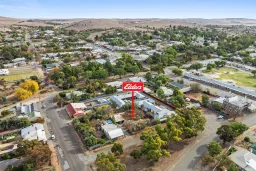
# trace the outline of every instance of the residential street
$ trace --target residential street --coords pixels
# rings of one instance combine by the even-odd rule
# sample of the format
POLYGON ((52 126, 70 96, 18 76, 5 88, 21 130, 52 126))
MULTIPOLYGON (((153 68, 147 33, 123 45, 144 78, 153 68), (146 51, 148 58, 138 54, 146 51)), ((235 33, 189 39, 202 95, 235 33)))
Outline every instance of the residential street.
POLYGON ((77 136, 75 131, 73 127, 67 124, 70 120, 67 114, 62 112, 60 113, 59 114, 55 108, 55 104, 52 103, 52 100, 55 95, 52 95, 47 98, 44 102, 44 106, 46 106, 47 119, 49 131, 53 134, 55 135, 56 139, 53 143, 57 145, 57 150, 59 154, 59 158, 60 164, 63 170, 70 171, 84 171, 91 170, 89 166, 87 166, 85 161, 86 159, 84 154, 83 153, 82 144, 78 141, 80 140, 77 136))
MULTIPOLYGON (((49 138, 53 133, 57 139, 53 141, 51 140, 48 141, 56 147, 58 153, 58 157, 60 162, 61 168, 66 171, 91 171, 90 165, 94 162, 98 154, 102 152, 109 152, 111 148, 111 145, 106 147, 101 148, 94 153, 90 153, 86 155, 82 152, 87 151, 85 150, 82 142, 78 136, 73 126, 69 125, 71 121, 69 117, 63 108, 56 108, 56 105, 52 101, 56 94, 53 94, 44 100, 43 105, 46 108, 41 111, 46 114, 47 118, 46 120, 48 129, 50 133, 47 133, 49 138)), ((137 144, 141 143, 140 136, 136 136, 135 138, 127 137, 121 140, 125 148, 137 144)), ((85 100, 84 103, 87 103, 95 100, 100 97, 96 97, 98 98, 94 98, 87 100, 85 100)), ((101 98, 105 97, 109 97, 112 95, 102 95, 101 98)), ((116 94, 124 93, 122 92, 117 92, 116 94)))

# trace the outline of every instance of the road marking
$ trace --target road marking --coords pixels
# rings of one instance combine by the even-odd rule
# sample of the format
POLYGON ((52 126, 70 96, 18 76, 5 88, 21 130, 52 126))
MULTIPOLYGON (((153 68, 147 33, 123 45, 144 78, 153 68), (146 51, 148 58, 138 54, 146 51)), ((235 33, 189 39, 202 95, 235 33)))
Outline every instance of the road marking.
POLYGON ((64 162, 63 169, 66 170, 70 168, 70 167, 67 161, 65 160, 64 162))
POLYGON ((58 146, 58 150, 60 154, 60 155, 62 159, 64 157, 63 150, 59 147, 58 146))

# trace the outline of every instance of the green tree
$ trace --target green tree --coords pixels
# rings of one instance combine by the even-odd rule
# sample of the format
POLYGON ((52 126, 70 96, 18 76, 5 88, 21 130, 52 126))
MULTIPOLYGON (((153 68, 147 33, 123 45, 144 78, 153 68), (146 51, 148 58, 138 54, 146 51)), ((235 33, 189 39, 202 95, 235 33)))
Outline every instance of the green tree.
POLYGON ((118 160, 114 154, 110 152, 110 153, 107 154, 103 153, 98 154, 95 162, 97 167, 98 167, 97 171, 124 171, 126 169, 126 165, 125 164, 121 164, 119 158, 118 160))
POLYGON ((242 134, 244 131, 248 130, 248 126, 240 122, 231 122, 229 125, 233 131, 235 136, 236 137, 242 134))
POLYGON ((202 97, 202 105, 206 107, 207 106, 209 102, 209 98, 208 95, 203 94, 202 97))
POLYGON ((195 63, 191 65, 190 68, 190 69, 194 69, 197 70, 197 71, 203 67, 203 64, 199 63, 195 63))
POLYGON ((226 142, 230 142, 235 138, 235 134, 232 129, 229 125, 222 125, 221 127, 217 129, 217 133, 219 136, 221 140, 223 140, 224 145, 226 142))
POLYGON ((201 112, 197 110, 194 108, 185 108, 178 111, 177 110, 177 115, 172 118, 174 122, 175 123, 176 123, 178 128, 182 131, 185 138, 191 138, 197 136, 199 131, 203 131, 205 126, 206 120, 204 116, 202 116, 201 112))
POLYGON ((235 164, 233 163, 231 163, 227 171, 239 171, 239 170, 235 164))
POLYGON ((152 77, 152 76, 151 72, 147 72, 145 76, 145 77, 147 81, 151 81, 152 77))
POLYGON ((102 69, 98 69, 100 70, 93 71, 92 76, 93 79, 104 79, 108 77, 108 73, 107 70, 102 69))
POLYGON ((220 154, 222 150, 222 149, 221 145, 217 142, 216 141, 212 141, 207 147, 208 153, 209 151, 210 156, 214 157, 220 154))
POLYGON ((0 115, 4 117, 9 115, 13 113, 12 112, 8 110, 4 110, 0 113, 2 114, 0 115))
POLYGON ((256 76, 256 70, 253 70, 252 73, 254 76, 255 78, 256 76))
POLYGON ((136 65, 135 65, 131 67, 132 73, 135 75, 140 72, 140 68, 136 65))
POLYGON ((164 91, 160 88, 159 88, 156 93, 157 93, 157 96, 161 99, 165 98, 165 96, 164 91))
POLYGON ((117 156, 121 156, 119 155, 123 154, 123 145, 120 143, 114 143, 114 144, 111 149, 111 152, 117 156))
POLYGON ((172 71, 175 75, 180 76, 183 74, 183 71, 176 68, 175 67, 172 71))
POLYGON ((122 76, 126 75, 126 70, 125 72, 124 68, 115 68, 114 67, 113 72, 115 75, 119 75, 119 76, 121 80, 122 76))

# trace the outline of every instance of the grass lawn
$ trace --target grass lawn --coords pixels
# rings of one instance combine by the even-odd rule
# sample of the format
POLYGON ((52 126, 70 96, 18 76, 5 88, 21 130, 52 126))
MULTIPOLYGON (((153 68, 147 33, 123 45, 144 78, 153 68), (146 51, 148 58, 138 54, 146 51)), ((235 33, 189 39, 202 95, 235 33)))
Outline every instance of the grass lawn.
POLYGON ((219 80, 232 80, 236 82, 236 85, 240 86, 249 87, 256 87, 256 78, 253 77, 253 75, 242 71, 230 68, 227 68, 225 67, 223 68, 218 69, 220 70, 214 69, 206 74, 209 75, 211 75, 212 71, 213 72, 221 74, 219 76, 221 77, 215 79, 219 80))
POLYGON ((26 79, 30 77, 30 76, 34 76, 34 75, 39 77, 40 76, 36 69, 29 68, 19 69, 11 68, 13 69, 9 69, 10 73, 9 75, 5 76, 0 76, 0 79, 3 78, 7 81, 14 81, 22 79, 26 79))

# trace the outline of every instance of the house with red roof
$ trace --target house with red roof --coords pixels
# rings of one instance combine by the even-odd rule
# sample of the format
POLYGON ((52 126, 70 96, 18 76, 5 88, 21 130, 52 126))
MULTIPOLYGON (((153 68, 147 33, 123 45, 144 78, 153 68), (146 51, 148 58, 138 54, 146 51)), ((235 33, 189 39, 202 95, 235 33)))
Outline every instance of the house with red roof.
POLYGON ((70 117, 74 117, 83 116, 84 114, 84 110, 86 109, 86 105, 83 103, 71 103, 66 106, 66 110, 70 117))

